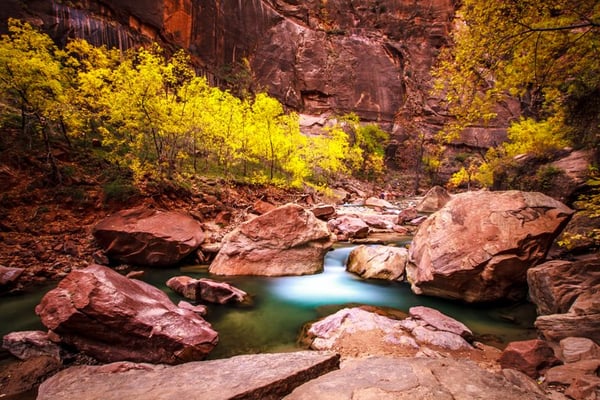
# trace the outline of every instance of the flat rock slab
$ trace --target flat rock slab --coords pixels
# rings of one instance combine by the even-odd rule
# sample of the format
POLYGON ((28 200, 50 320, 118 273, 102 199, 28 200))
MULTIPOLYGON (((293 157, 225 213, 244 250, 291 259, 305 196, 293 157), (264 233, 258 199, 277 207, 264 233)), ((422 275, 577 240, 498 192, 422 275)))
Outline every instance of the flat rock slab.
POLYGON ((514 386, 501 375, 496 375, 481 368, 472 362, 447 359, 398 358, 386 357, 373 357, 364 359, 357 359, 344 363, 341 369, 322 376, 297 388, 283 399, 290 400, 389 400, 395 399, 418 400, 473 400, 477 399, 496 400, 518 399, 522 400, 537 399, 546 399, 546 397, 514 386))
POLYGON ((37 400, 70 400, 74 399, 105 400, 110 392, 110 397, 121 400, 158 399, 209 399, 213 400, 238 399, 280 399, 298 386, 321 375, 337 369, 339 365, 339 355, 329 352, 300 351, 291 353, 244 355, 227 359, 188 363, 175 366, 157 365, 141 363, 120 362, 99 366, 88 366, 72 367, 57 374, 43 383, 39 389, 37 400))

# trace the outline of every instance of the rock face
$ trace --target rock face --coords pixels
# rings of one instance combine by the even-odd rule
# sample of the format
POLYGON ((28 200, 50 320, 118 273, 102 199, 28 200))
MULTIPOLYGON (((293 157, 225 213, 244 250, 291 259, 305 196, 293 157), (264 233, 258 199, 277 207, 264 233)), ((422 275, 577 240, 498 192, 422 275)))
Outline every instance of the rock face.
POLYGON ((166 212, 142 208, 123 210, 99 222, 93 229, 93 234, 96 240, 110 258, 120 262, 144 266, 168 266, 176 264, 193 251, 197 249, 204 240, 204 236, 201 225, 189 215, 177 212, 166 212))
POLYGON ((88 366, 72 367, 57 374, 43 383, 39 389, 37 400, 106 399, 108 391, 114 397, 122 400, 153 399, 210 399, 215 400, 238 399, 277 399, 281 398, 303 383, 338 368, 339 358, 337 354, 304 351, 291 353, 247 355, 233 357, 228 359, 188 363, 175 366, 140 364, 122 362, 99 366, 88 366))
POLYGON ((590 259, 571 262, 562 260, 555 260, 547 262, 529 270, 527 274, 530 298, 536 304, 539 315, 536 320, 535 325, 541 332, 546 339, 556 341, 571 336, 587 337, 600 343, 600 301, 598 295, 600 291, 600 258, 595 257, 590 259))
POLYGON ((403 278, 406 264, 408 259, 408 250, 404 248, 377 245, 373 246, 360 245, 352 250, 349 255, 347 262, 346 269, 351 272, 355 273, 366 279, 400 280, 403 278))
POLYGON ((108 268, 97 265, 92 265, 85 269, 73 271, 62 280, 57 287, 46 294, 35 310, 44 325, 60 338, 61 342, 71 346, 103 362, 126 360, 145 362, 174 364, 189 361, 203 359, 217 343, 218 336, 208 323, 191 311, 179 308, 172 303, 165 293, 154 287, 143 282, 127 278, 108 268))
POLYGON ((515 191, 499 192, 479 191, 456 195, 441 209, 432 215, 419 227, 409 251, 410 262, 407 266, 407 277, 415 293, 463 300, 469 302, 482 302, 503 299, 516 299, 524 297, 526 290, 526 270, 543 260, 552 242, 565 225, 573 211, 561 203, 540 193, 515 191))
POLYGON ((176 276, 168 280, 166 284, 169 288, 187 298, 195 301, 221 304, 234 303, 243 303, 249 301, 249 297, 247 293, 225 282, 219 282, 204 278, 200 279, 196 279, 186 276, 176 276))
POLYGON ((492 400, 520 399, 527 400, 533 399, 542 400, 548 397, 516 387, 502 376, 485 371, 474 363, 462 360, 414 358, 396 358, 379 356, 375 357, 346 361, 340 370, 332 372, 311 381, 295 389, 285 400, 337 400, 400 399, 423 400, 481 399, 492 400))
POLYGON ((323 271, 323 260, 325 254, 333 244, 330 233, 325 222, 317 219, 311 212, 296 204, 287 204, 244 223, 224 237, 221 249, 209 269, 211 273, 222 275, 253 275, 276 276, 312 274, 323 271))

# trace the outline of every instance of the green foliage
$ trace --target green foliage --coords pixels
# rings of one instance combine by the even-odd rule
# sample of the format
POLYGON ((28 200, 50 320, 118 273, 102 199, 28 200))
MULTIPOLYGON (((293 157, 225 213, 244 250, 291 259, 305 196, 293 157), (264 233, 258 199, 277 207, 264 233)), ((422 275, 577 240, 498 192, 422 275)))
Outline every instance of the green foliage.
POLYGON ((350 173, 360 178, 375 179, 383 174, 384 170, 384 154, 385 146, 389 140, 389 134, 381 129, 377 124, 369 124, 363 125, 356 114, 350 113, 341 117, 336 129, 340 129, 348 132, 349 140, 349 145, 345 159, 345 163, 350 173))
POLYGON ((109 202, 114 201, 120 203, 125 203, 133 197, 139 194, 139 191, 132 183, 122 179, 116 179, 103 185, 104 197, 104 202, 109 202))
POLYGON ((515 155, 527 153, 542 157, 552 150, 571 144, 597 147, 599 124, 591 125, 577 120, 576 108, 584 107, 588 114, 599 115, 598 103, 595 99, 600 89, 600 11, 597 0, 578 0, 566 2, 555 0, 541 2, 532 0, 483 2, 479 0, 464 0, 457 13, 452 46, 442 51, 438 65, 433 72, 436 91, 444 97, 449 110, 455 118, 440 133, 441 142, 452 141, 468 125, 486 126, 497 117, 496 111, 509 99, 518 99, 523 117, 512 124, 509 130, 509 141, 481 159, 480 170, 486 184, 490 185, 490 171, 509 162, 515 155))
MULTIPOLYGON (((239 93, 244 94, 242 98, 209 85, 204 77, 196 76, 188 55, 181 51, 169 56, 157 45, 125 53, 93 46, 82 40, 70 41, 63 51, 58 49, 48 36, 19 21, 10 20, 10 35, 3 36, 0 42, 0 103, 21 111, 23 133, 42 133, 46 144, 59 133, 70 143, 70 138, 101 138, 103 156, 119 168, 131 171, 135 182, 144 181, 160 186, 162 182, 183 182, 192 175, 201 172, 257 183, 266 183, 284 186, 301 186, 310 180, 324 185, 333 174, 344 172, 349 168, 369 176, 380 173, 383 165, 383 143, 388 137, 375 126, 360 126, 357 116, 348 117, 351 136, 338 127, 315 137, 306 137, 300 133, 298 115, 287 111, 277 100, 262 92, 250 97, 247 80, 251 73, 247 67, 240 66, 239 93)), ((134 194, 129 184, 115 179, 104 188, 108 199, 123 199, 134 194)))

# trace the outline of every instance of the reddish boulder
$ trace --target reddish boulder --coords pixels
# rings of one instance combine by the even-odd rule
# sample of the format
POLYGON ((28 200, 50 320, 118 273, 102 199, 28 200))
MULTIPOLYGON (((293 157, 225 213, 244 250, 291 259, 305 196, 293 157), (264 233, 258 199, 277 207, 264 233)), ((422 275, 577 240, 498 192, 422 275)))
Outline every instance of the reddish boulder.
POLYGON ((546 384, 566 387, 565 394, 571 398, 577 400, 596 400, 600 399, 600 378, 597 373, 600 369, 600 359, 588 359, 554 367, 548 370, 545 376, 546 380, 546 384))
POLYGON ((177 276, 169 279, 166 284, 170 288, 174 291, 187 298, 196 301, 202 302, 202 301, 219 304, 236 303, 245 303, 249 301, 249 297, 247 293, 225 282, 220 282, 204 278, 200 279, 196 279, 186 276, 177 276))
POLYGON ((287 204, 255 218, 245 222, 224 237, 221 249, 209 268, 209 272, 220 275, 253 275, 276 276, 312 274, 323 271, 323 262, 325 254, 333 244, 330 233, 325 222, 317 219, 312 212, 308 211, 296 204, 287 204))
POLYGON ((36 312, 41 318, 43 324, 59 337, 60 341, 77 349, 103 362, 126 360, 142 362, 175 364, 204 358, 218 342, 218 335, 207 322, 191 311, 180 308, 173 304, 164 292, 144 282, 127 278, 108 268, 98 265, 92 265, 84 269, 73 271, 59 283, 58 287, 47 293, 36 308, 36 312))
POLYGON ((176 264, 199 247, 204 240, 204 236, 201 224, 189 215, 183 213, 171 211, 160 211, 144 208, 123 210, 99 222, 93 229, 93 234, 97 242, 105 251, 108 257, 119 262, 148 266, 168 266, 176 264))
POLYGON ((341 238, 345 240, 353 238, 355 239, 366 238, 370 230, 368 225, 360 218, 347 215, 343 215, 328 221, 328 226, 331 231, 335 233, 341 238))
POLYGON ((561 203, 540 193, 515 191, 499 192, 478 191, 455 195, 449 202, 420 225, 409 250, 410 261, 405 271, 415 293, 464 300, 468 302, 480 302, 524 298, 526 293, 526 275, 529 268, 543 261, 552 242, 565 225, 573 211, 561 203))
POLYGON ((499 360, 501 367, 504 368, 516 369, 535 379, 544 371, 551 367, 561 362, 555 357, 553 350, 547 342, 536 339, 531 340, 512 342, 505 348, 499 360))
POLYGON ((323 220, 327 220, 332 217, 334 216, 336 211, 334 206, 329 204, 320 204, 315 206, 311 209, 311 210, 316 217, 323 220))
POLYGON ((449 332, 459 336, 470 342, 474 341, 474 337, 472 332, 466 325, 432 308, 421 306, 417 306, 409 308, 409 314, 413 319, 422 321, 435 330, 449 332))

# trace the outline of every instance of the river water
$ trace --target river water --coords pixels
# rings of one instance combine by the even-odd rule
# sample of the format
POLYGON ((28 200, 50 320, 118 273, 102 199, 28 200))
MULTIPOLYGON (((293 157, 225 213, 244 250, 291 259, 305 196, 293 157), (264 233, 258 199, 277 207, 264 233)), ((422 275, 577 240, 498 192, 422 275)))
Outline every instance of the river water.
MULTIPOLYGON (((251 353, 285 351, 299 348, 296 343, 300 330, 305 323, 330 314, 345 306, 363 304, 388 307, 406 311, 412 306, 421 305, 432 307, 464 323, 484 342, 501 347, 509 341, 533 338, 536 334, 533 328, 535 309, 530 303, 505 306, 471 305, 425 296, 418 296, 412 293, 407 283, 372 280, 364 280, 345 270, 345 261, 352 247, 341 247, 329 252, 325 259, 325 270, 321 274, 291 277, 261 277, 247 276, 221 277, 208 274, 205 266, 164 269, 148 269, 142 279, 164 290, 176 304, 182 298, 167 288, 165 283, 171 276, 188 275, 196 278, 204 277, 228 282, 250 294, 254 303, 252 307, 210 305, 206 318, 219 333, 219 344, 210 355, 212 359, 251 353)), ((50 287, 31 294, 0 298, 0 336, 12 331, 43 328, 34 312, 35 306, 50 287)))

